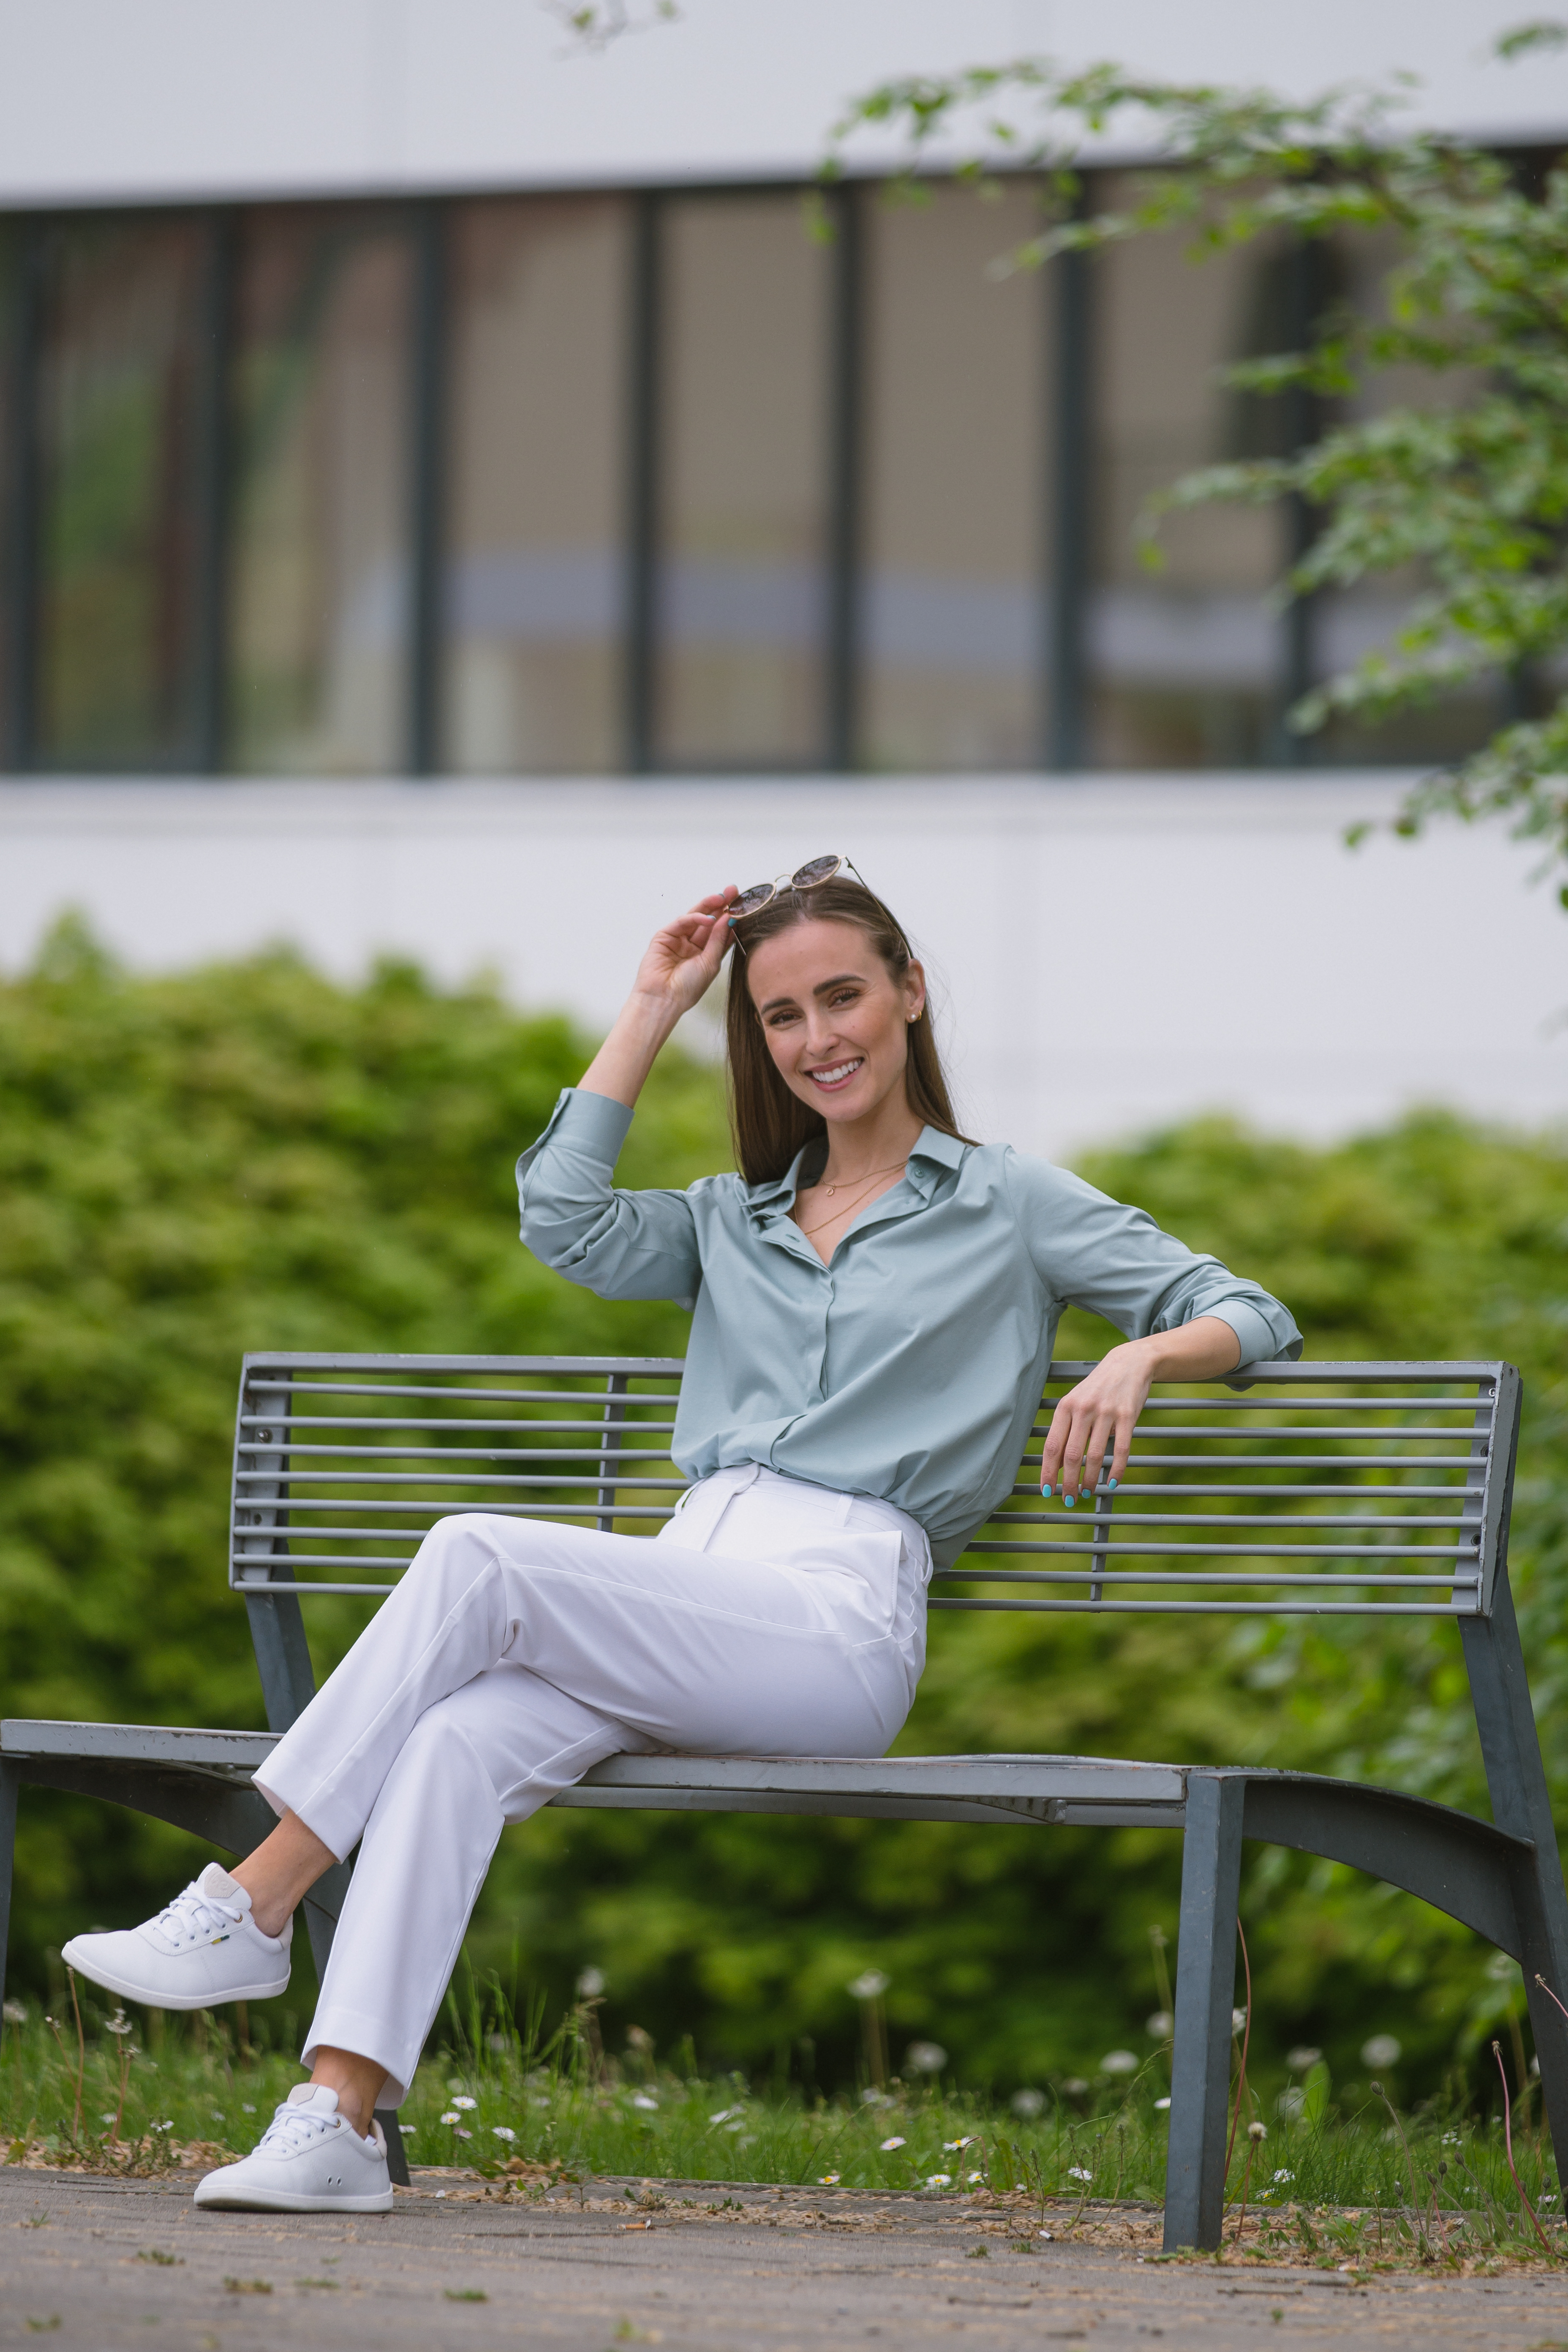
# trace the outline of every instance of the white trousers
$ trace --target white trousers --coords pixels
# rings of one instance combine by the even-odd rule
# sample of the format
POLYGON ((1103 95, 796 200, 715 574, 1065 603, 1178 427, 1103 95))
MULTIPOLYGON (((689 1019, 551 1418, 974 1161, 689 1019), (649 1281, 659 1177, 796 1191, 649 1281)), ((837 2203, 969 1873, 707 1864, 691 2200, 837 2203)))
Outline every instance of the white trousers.
POLYGON ((751 1465, 717 1474, 692 1489, 656 1540, 481 1514, 448 1517, 431 1529, 395 1591, 270 1757, 256 1783, 278 1811, 292 1810, 340 1859, 361 1847, 303 2056, 329 2045, 362 2053, 387 2069, 384 2105, 404 2097, 445 1990, 499 1835, 614 1752, 876 1756, 885 1753, 907 1716, 921 1665, 929 1548, 918 1524, 886 1503, 828 1491, 751 1465))

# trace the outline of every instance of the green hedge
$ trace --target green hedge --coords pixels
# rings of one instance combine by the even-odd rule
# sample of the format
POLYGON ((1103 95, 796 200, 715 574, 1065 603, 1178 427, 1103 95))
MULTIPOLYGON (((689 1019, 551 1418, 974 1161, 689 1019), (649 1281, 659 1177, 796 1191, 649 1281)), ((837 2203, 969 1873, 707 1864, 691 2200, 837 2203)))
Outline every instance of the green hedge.
MULTIPOLYGON (((408 965, 383 965, 361 989, 338 988, 283 953, 161 980, 130 979, 68 922, 27 976, 0 987, 0 1644, 6 1714, 253 1725, 262 1719, 244 1621, 221 1570, 236 1369, 246 1346, 681 1352, 687 1320, 674 1307, 605 1306, 536 1266, 516 1244, 512 1162, 589 1051, 565 1021, 520 1017, 482 987, 444 993, 408 965)), ((1149 1930, 1174 1937, 1179 1852, 1170 1834, 549 1813, 505 1837, 469 1940, 472 1966, 563 2002, 584 1964, 605 1970, 610 2037, 635 2021, 668 2048, 689 2033, 708 2061, 844 2080, 856 2063, 851 1978, 873 1961, 889 1972, 892 2040, 938 2039, 968 2077, 1008 2084, 1085 2073, 1112 2046, 1148 2047, 1142 2020, 1158 2005, 1149 1930)), ((1321 1152, 1203 1121, 1083 1161, 1083 1171, 1282 1294, 1319 1354, 1508 1354, 1525 1367, 1531 1410, 1516 1547, 1531 1669, 1555 1788, 1568 1799, 1563 1370, 1568 1315, 1568 1162, 1554 1142, 1484 1132, 1436 1113, 1321 1152)), ((1296 1765, 1374 1775, 1469 1804, 1485 1802, 1453 1629, 986 1618, 941 1621, 903 1749, 1036 1748, 1296 1765)), ((1249 1855, 1246 1898, 1262 2053, 1320 2042, 1342 2077, 1370 2032, 1397 2035, 1410 2090, 1464 2065, 1519 1991, 1468 1935, 1345 1872, 1262 1850, 1249 1855)), ((41 1987, 50 1952, 76 1926, 141 1916, 195 1851, 174 1832, 70 1800, 25 1798, 11 1975, 41 1987)), ((715 1075, 671 1055, 655 1076, 620 1169, 626 1182, 684 1182, 728 1159, 715 1075)), ((326 1602, 310 1619, 320 1668, 331 1666, 361 1622, 353 1602, 326 1602)), ((1106 1328, 1070 1318, 1063 1351, 1097 1352, 1106 1328)))

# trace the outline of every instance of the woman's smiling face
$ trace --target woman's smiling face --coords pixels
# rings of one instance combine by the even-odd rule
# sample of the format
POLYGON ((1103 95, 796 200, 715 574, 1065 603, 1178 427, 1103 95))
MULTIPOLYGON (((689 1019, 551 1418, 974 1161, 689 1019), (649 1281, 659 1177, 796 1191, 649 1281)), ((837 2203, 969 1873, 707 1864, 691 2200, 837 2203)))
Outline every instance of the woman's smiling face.
POLYGON ((792 1093, 818 1109, 833 1124, 861 1119, 876 1110, 896 1087, 902 1101, 910 1024, 925 1003, 924 975, 914 962, 895 981, 865 933, 853 923, 811 919, 766 940, 744 961, 745 977, 774 1064, 792 1093))

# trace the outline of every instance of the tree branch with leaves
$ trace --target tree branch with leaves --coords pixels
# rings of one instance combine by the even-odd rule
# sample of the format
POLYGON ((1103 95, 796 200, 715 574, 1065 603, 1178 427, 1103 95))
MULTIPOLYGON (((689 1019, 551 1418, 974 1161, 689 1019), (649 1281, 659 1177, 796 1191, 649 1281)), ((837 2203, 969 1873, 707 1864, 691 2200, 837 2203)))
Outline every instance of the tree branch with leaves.
MULTIPOLYGON (((1320 304, 1299 344, 1224 370, 1230 386, 1257 395, 1310 394, 1322 427, 1293 453, 1209 467, 1184 477, 1155 498, 1145 517, 1145 559, 1157 564, 1159 526, 1166 514, 1208 503, 1295 504, 1311 525, 1279 585, 1286 600, 1413 572, 1419 583, 1390 637, 1296 702, 1289 723, 1310 735, 1339 715, 1373 722, 1468 688, 1507 686, 1516 712, 1474 756, 1422 780, 1404 800, 1395 829, 1415 835, 1431 816, 1501 817, 1544 844, 1560 876, 1568 864, 1568 173, 1560 159, 1528 175, 1515 160, 1436 131, 1400 128, 1411 85, 1342 89, 1303 104, 1261 90, 1150 80, 1105 64, 1077 74, 1026 58, 997 67, 890 81, 855 102, 834 131, 826 177, 840 174, 864 132, 896 133, 910 184, 963 154, 958 175, 982 185, 1004 172, 1038 174, 1044 212, 1040 232, 1009 258, 1019 268, 1147 234, 1185 228, 1199 256, 1272 237, 1321 249, 1381 236, 1391 250, 1374 311, 1333 298, 1320 304), (1126 205, 1096 212, 1083 157, 1113 142, 1147 159, 1126 205), (1379 407, 1369 396, 1381 374, 1419 370, 1435 397, 1379 407)), ((1496 53, 1510 60, 1568 46, 1568 26, 1537 21, 1502 37, 1496 53)))

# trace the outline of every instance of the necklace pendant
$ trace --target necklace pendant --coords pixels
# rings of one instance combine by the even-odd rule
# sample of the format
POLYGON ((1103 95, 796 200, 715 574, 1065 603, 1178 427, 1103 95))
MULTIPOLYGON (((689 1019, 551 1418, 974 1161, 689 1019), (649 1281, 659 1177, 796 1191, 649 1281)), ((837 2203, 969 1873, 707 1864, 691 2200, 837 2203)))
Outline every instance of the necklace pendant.
POLYGON ((825 1188, 826 1197, 834 1197, 837 1188, 835 1186, 828 1186, 825 1188))

